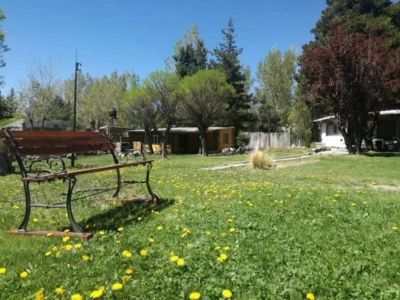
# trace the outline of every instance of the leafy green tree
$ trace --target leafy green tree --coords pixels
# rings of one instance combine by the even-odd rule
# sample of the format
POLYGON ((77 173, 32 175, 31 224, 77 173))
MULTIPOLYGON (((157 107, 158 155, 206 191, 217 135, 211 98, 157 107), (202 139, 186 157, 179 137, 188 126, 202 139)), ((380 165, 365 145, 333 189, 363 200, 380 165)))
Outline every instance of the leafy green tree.
POLYGON ((308 105, 303 100, 297 99, 293 104, 290 109, 288 116, 288 122, 290 126, 291 130, 291 136, 297 139, 299 139, 305 142, 306 146, 310 145, 312 138, 311 121, 312 123, 311 117, 311 113, 308 105))
POLYGON ((175 74, 164 71, 157 71, 152 73, 144 80, 143 85, 151 97, 152 101, 156 106, 159 113, 161 123, 165 128, 162 144, 162 152, 163 158, 167 158, 167 146, 169 143, 169 137, 172 126, 176 123, 178 115, 177 114, 179 99, 178 95, 179 79, 175 74))
POLYGON ((180 92, 182 100, 181 105, 181 109, 184 117, 196 125, 200 133, 202 152, 203 157, 208 155, 207 142, 207 131, 210 126, 218 123, 218 122, 224 114, 228 105, 228 102, 234 93, 233 87, 227 83, 224 73, 218 70, 201 70, 191 76, 186 77, 182 80, 180 92))
MULTIPOLYGON (((5 43, 5 34, 3 30, 1 30, 1 25, 0 28, 0 68, 5 66, 5 63, 3 59, 3 53, 9 50, 8 46, 5 43)), ((0 8, 0 22, 2 22, 5 18, 5 16, 2 10, 0 8)), ((0 77, 0 86, 2 83, 2 77, 0 77)))
POLYGON ((2 96, 0 92, 0 119, 7 118, 11 118, 16 113, 18 106, 17 95, 16 97, 15 91, 12 87, 8 96, 2 96))
POLYGON ((235 134, 238 134, 242 130, 249 127, 254 120, 254 117, 251 113, 251 106, 252 98, 249 92, 246 88, 248 87, 246 73, 240 62, 239 57, 243 49, 236 46, 235 35, 235 31, 232 19, 230 17, 227 28, 222 30, 223 38, 223 42, 213 50, 213 54, 216 58, 210 62, 211 69, 212 68, 218 69, 224 72, 228 83, 234 88, 235 92, 228 101, 227 113, 224 120, 223 125, 235 127, 235 134))
POLYGON ((345 30, 350 33, 356 33, 371 34, 380 36, 390 41, 392 45, 396 47, 400 46, 400 2, 396 1, 386 0, 327 0, 327 8, 323 11, 320 19, 313 30, 316 41, 323 42, 332 34, 334 28, 339 25, 345 30))
POLYGON ((183 77, 194 74, 199 70, 207 68, 207 51, 204 45, 204 41, 199 37, 198 28, 194 25, 185 35, 183 39, 178 41, 175 46, 175 53, 173 57, 175 64, 175 69, 176 73, 179 77, 183 77))
POLYGON ((115 107, 119 113, 124 102, 124 96, 131 78, 125 73, 120 75, 116 72, 114 72, 109 76, 104 76, 100 78, 91 79, 88 84, 84 89, 84 93, 83 98, 79 100, 79 104, 77 104, 78 118, 81 124, 86 124, 96 128, 109 124, 109 120, 108 113, 111 108, 115 107))
POLYGON ((150 152, 153 153, 152 140, 152 131, 156 128, 157 124, 157 106, 154 100, 148 90, 142 87, 133 87, 126 93, 127 103, 129 103, 127 108, 130 124, 143 128, 145 132, 145 143, 148 144, 150 152))
POLYGON ((21 90, 19 94, 22 111, 31 127, 36 127, 38 122, 40 128, 44 128, 47 121, 62 120, 68 119, 70 111, 62 97, 62 87, 61 83, 57 78, 54 66, 50 60, 47 64, 39 63, 31 71, 28 76, 28 80, 25 86, 21 90))
POLYGON ((259 117, 260 127, 263 130, 267 129, 275 131, 279 131, 283 128, 288 126, 288 117, 290 109, 294 99, 296 67, 296 54, 290 49, 283 54, 278 50, 270 50, 264 61, 259 64, 257 72, 258 86, 257 93, 257 97, 260 103, 259 117))
MULTIPOLYGON (((82 106, 85 102, 89 89, 89 88, 93 83, 94 79, 88 74, 83 74, 79 71, 77 74, 77 127, 80 128, 87 127, 83 125, 88 122, 82 115, 82 106)), ((71 77, 63 82, 63 97, 68 104, 73 110, 74 92, 74 76, 71 77)), ((73 115, 71 114, 70 118, 71 126, 73 121, 73 115)))

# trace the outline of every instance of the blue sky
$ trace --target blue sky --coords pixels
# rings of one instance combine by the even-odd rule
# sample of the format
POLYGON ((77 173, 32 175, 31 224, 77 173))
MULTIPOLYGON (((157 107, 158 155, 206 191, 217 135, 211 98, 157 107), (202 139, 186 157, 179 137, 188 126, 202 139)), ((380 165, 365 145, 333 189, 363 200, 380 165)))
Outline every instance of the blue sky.
POLYGON ((0 69, 5 83, 0 89, 6 95, 12 86, 18 89, 22 81, 26 79, 29 71, 36 63, 46 64, 51 60, 59 79, 69 78, 74 73, 75 49, 78 49, 78 59, 82 64, 82 71, 93 76, 107 75, 114 71, 122 72, 127 71, 134 72, 144 79, 150 72, 165 68, 165 60, 172 56, 175 43, 194 24, 198 26, 200 34, 209 50, 213 49, 222 39, 221 29, 226 27, 229 17, 233 17, 237 38, 237 45, 243 48, 241 63, 250 67, 254 76, 258 64, 272 47, 284 51, 291 48, 300 53, 303 44, 311 40, 313 36, 310 31, 314 26, 325 6, 325 0, 161 0, 40 0, 3 0, 0 5, 7 18, 1 25, 6 34, 6 42, 11 51, 4 53, 5 67, 0 69))

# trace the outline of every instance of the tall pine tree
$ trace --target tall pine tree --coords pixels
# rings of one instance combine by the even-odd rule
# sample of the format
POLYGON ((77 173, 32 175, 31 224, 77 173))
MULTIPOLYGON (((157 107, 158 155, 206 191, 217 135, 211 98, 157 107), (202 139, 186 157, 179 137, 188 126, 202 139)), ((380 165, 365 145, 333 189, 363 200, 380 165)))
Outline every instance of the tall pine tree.
POLYGON ((223 42, 219 44, 219 46, 213 50, 213 55, 215 56, 215 60, 211 61, 210 64, 211 68, 215 68, 221 70, 225 73, 228 83, 232 85, 236 93, 228 100, 227 114, 221 125, 236 127, 235 130, 236 135, 244 129, 248 128, 251 122, 255 120, 250 111, 252 98, 246 87, 247 78, 243 67, 240 62, 239 57, 243 49, 236 46, 235 35, 235 30, 233 21, 230 17, 227 28, 222 30, 223 38, 223 42))
POLYGON ((184 36, 183 40, 179 40, 176 44, 175 49, 175 53, 173 59, 175 63, 175 67, 176 73, 181 78, 192 75, 198 71, 207 68, 207 51, 204 45, 204 42, 199 36, 198 30, 196 26, 193 26, 184 36))

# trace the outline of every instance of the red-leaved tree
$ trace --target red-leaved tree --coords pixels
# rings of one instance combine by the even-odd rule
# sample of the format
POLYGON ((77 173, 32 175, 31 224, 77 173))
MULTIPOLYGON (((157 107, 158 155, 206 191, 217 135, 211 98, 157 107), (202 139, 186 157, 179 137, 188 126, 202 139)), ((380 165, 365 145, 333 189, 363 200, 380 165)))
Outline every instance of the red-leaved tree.
POLYGON ((335 115, 349 153, 360 153, 362 141, 368 139, 372 132, 376 123, 376 119, 382 109, 387 108, 398 99, 400 90, 400 53, 398 49, 393 49, 380 37, 361 34, 348 34, 342 28, 337 28, 325 44, 316 42, 306 47, 300 62, 302 78, 306 89, 310 92, 311 105, 322 106, 324 111, 335 115), (375 122, 369 122, 370 117, 375 118, 375 122))

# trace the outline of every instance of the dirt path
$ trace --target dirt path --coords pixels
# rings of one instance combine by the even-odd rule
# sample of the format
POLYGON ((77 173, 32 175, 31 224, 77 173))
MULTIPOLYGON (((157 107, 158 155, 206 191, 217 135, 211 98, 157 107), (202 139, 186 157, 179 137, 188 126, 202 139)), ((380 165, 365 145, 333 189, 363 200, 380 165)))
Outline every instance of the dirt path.
MULTIPOLYGON (((276 165, 276 168, 280 168, 293 167, 311 163, 315 163, 319 161, 318 158, 322 156, 334 156, 343 155, 349 153, 346 151, 338 150, 334 150, 321 152, 317 153, 313 153, 309 155, 286 157, 281 158, 272 160, 273 164, 276 165)), ((234 163, 231 164, 212 167, 204 168, 201 170, 209 170, 216 171, 221 170, 238 167, 250 166, 250 162, 246 161, 242 162, 234 163)))

